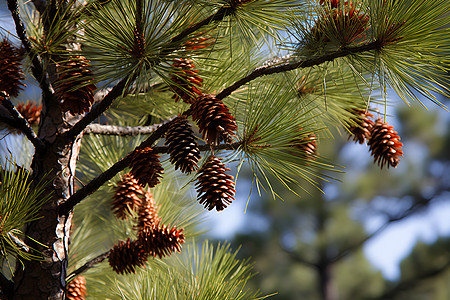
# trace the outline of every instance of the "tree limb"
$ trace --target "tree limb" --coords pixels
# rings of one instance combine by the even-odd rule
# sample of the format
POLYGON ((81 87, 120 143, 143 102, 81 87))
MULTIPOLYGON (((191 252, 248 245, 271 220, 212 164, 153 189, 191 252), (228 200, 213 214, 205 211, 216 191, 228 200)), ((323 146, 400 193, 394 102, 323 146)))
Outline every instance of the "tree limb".
POLYGON ((10 11, 15 24, 16 31, 32 63, 31 71, 34 77, 38 82, 41 89, 46 99, 50 99, 53 95, 52 89, 47 75, 44 71, 43 67, 37 55, 33 49, 31 44, 27 37, 25 27, 19 16, 19 10, 17 0, 7 0, 8 4, 8 8, 10 11))
MULTIPOLYGON (((63 203, 59 206, 59 216, 66 215, 73 209, 73 207, 77 204, 82 201, 85 197, 94 192, 102 185, 113 177, 119 172, 126 168, 130 163, 132 159, 132 155, 134 151, 132 151, 126 156, 117 162, 113 165, 107 170, 92 180, 86 185, 80 189, 71 196, 63 203)), ((169 126, 170 122, 167 122, 163 124, 156 130, 144 141, 137 148, 151 147, 157 140, 163 136, 169 126)))
POLYGON ((109 256, 110 250, 107 251, 90 260, 80 267, 71 273, 67 276, 67 281, 69 281, 76 277, 85 271, 102 262, 109 256))
POLYGON ((45 145, 43 141, 39 139, 26 119, 19 113, 15 107, 11 102, 9 96, 2 91, 0 91, 0 95, 1 103, 9 112, 11 114, 15 121, 14 123, 10 123, 7 125, 17 125, 13 126, 21 131, 22 131, 34 146, 36 149, 36 151, 41 151, 45 149, 45 145))
POLYGON ((79 134, 93 121, 97 118, 104 112, 107 110, 114 100, 123 94, 125 88, 127 83, 133 80, 128 77, 125 77, 111 89, 101 101, 96 104, 92 106, 91 110, 79 121, 69 130, 64 133, 68 139, 73 139, 79 134))
POLYGON ((109 125, 93 124, 89 124, 82 133, 85 134, 94 134, 105 135, 128 136, 135 136, 141 134, 150 134, 154 132, 161 124, 157 124, 149 126, 121 126, 109 125))
POLYGON ((300 68, 304 68, 319 65, 325 62, 334 60, 334 59, 352 54, 379 49, 381 44, 377 41, 353 47, 344 47, 334 52, 329 53, 325 55, 308 59, 285 63, 273 66, 264 66, 256 69, 249 74, 223 90, 218 95, 217 93, 216 98, 221 99, 225 98, 245 84, 262 76, 284 72, 300 68))

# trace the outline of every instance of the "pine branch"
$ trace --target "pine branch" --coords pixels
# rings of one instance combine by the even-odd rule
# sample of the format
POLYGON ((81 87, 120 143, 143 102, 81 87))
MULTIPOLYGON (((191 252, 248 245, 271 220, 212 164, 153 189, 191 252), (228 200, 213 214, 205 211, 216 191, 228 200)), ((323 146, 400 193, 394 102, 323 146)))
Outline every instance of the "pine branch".
POLYGON ((137 126, 133 127, 129 126, 119 126, 109 125, 93 124, 89 124, 82 133, 85 134, 94 134, 105 135, 128 136, 134 136, 142 134, 142 135, 151 134, 162 124, 157 124, 149 126, 137 126))
POLYGON ((26 32, 25 27, 19 16, 19 9, 18 5, 17 0, 7 0, 8 4, 8 8, 10 11, 16 27, 16 31, 30 59, 32 63, 32 67, 31 68, 33 76, 37 80, 42 91, 45 99, 51 99, 53 95, 52 89, 47 75, 44 71, 43 67, 28 38, 26 32))
POLYGON ((110 250, 107 251, 90 260, 67 276, 67 281, 70 281, 71 279, 76 277, 85 271, 102 262, 109 256, 110 250))
MULTIPOLYGON (((224 6, 217 10, 217 12, 210 16, 197 23, 194 24, 181 32, 170 40, 170 43, 176 43, 182 40, 187 36, 202 28, 202 27, 214 22, 220 21, 235 10, 231 7, 226 7, 224 6)), ((170 54, 173 50, 174 49, 166 49, 162 51, 161 51, 160 55, 163 56, 170 54)))
MULTIPOLYGON (((239 141, 229 144, 221 144, 214 146, 207 144, 199 145, 198 147, 199 151, 218 150, 235 150, 244 142, 240 141, 239 141)), ((168 153, 168 146, 154 146, 156 147, 152 147, 154 153, 162 154, 163 153, 168 153)))
POLYGON ((11 102, 9 96, 2 91, 0 91, 0 95, 1 103, 9 112, 16 122, 9 124, 10 125, 14 124, 16 129, 18 129, 23 132, 30 141, 33 144, 37 151, 41 151, 45 149, 45 145, 41 139, 39 139, 26 119, 19 113, 15 107, 11 102))
POLYGON ((267 75, 290 71, 295 69, 316 66, 328 61, 331 61, 337 58, 353 54, 374 50, 380 49, 380 42, 376 41, 373 42, 353 47, 344 47, 334 52, 321 56, 309 59, 285 63, 273 66, 264 66, 256 69, 249 74, 223 90, 223 91, 216 95, 216 98, 222 99, 228 96, 242 86, 260 77, 267 75))
MULTIPOLYGON (((72 210, 74 206, 80 202, 86 197, 94 192, 105 183, 112 178, 119 172, 126 168, 130 163, 132 159, 132 155, 134 151, 132 151, 126 156, 117 162, 113 165, 107 170, 95 178, 71 196, 63 203, 59 206, 59 216, 66 215, 72 210)), ((140 144, 137 148, 151 147, 157 140, 163 136, 169 126, 170 122, 166 122, 151 134, 152 135, 140 144)))
POLYGON ((115 85, 103 99, 92 107, 90 111, 68 131, 64 133, 68 139, 73 139, 79 134, 93 121, 106 111, 115 99, 122 95, 124 91, 127 84, 128 83, 133 80, 128 77, 124 77, 119 83, 115 85))

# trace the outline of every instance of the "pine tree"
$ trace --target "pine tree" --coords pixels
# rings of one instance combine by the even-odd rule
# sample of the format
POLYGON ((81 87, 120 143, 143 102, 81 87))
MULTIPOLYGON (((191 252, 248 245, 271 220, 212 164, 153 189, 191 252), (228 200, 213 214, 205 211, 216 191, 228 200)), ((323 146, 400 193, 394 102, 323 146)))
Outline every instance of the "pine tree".
POLYGON ((384 111, 378 122, 390 130, 377 134, 370 148, 377 162, 394 167, 401 163, 402 145, 392 126, 387 126, 386 91, 393 90, 405 101, 418 100, 416 93, 425 94, 433 103, 442 106, 434 94, 450 95, 445 76, 449 70, 450 4, 447 0, 358 0, 354 1, 234 0, 101 0, 79 1, 72 0, 36 1, 6 0, 17 32, 1 32, 0 69, 5 71, 0 76, 0 120, 5 126, 5 136, 14 130, 31 143, 34 152, 20 168, 13 161, 26 154, 24 142, 4 167, 0 188, 4 205, 0 207, 0 247, 5 271, 0 281, 3 297, 10 299, 63 299, 69 283, 84 273, 87 297, 107 297, 173 299, 176 295, 194 299, 256 299, 258 294, 244 288, 250 275, 250 267, 225 245, 213 247, 205 242, 200 253, 193 244, 201 208, 222 210, 233 204, 235 188, 239 188, 232 175, 224 173, 238 160, 237 169, 247 164, 253 173, 256 184, 277 198, 280 194, 270 182, 277 179, 289 190, 301 181, 317 186, 324 173, 335 168, 316 151, 316 144, 340 128, 352 132, 355 127, 365 130, 361 117, 384 111), (26 77, 41 89, 41 99, 31 99, 39 108, 37 127, 18 105, 16 97, 20 95, 26 77), (185 197, 196 180, 199 201, 185 197), (135 180, 126 184, 121 181, 128 172, 135 180), (9 38, 17 35, 20 47, 9 38))

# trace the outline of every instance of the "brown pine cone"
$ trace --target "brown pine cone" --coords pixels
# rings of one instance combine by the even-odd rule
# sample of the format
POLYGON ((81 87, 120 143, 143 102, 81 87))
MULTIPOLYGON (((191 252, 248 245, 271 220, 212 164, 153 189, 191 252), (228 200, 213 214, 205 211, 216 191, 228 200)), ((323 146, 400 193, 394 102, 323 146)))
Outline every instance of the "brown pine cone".
POLYGON ((21 67, 22 54, 20 50, 11 45, 7 39, 4 39, 0 44, 0 91, 4 91, 12 97, 17 97, 24 84, 20 81, 24 80, 24 76, 21 67))
POLYGON ((205 36, 205 32, 201 32, 200 34, 199 32, 199 36, 192 38, 188 41, 183 44, 183 47, 184 45, 186 51, 191 51, 204 48, 209 46, 213 44, 216 40, 210 36, 206 35, 205 36))
POLYGON ((199 149, 192 130, 187 119, 184 117, 178 117, 172 121, 167 131, 165 144, 168 145, 168 152, 170 155, 170 162, 175 165, 175 169, 180 169, 184 173, 190 173, 198 168, 197 163, 201 157, 199 149))
POLYGON ((305 158, 311 160, 315 160, 317 156, 317 136, 313 133, 302 139, 297 140, 292 143, 292 147, 299 149, 305 158))
POLYGON ((169 228, 168 226, 158 223, 154 224, 152 228, 147 228, 144 230, 139 232, 138 241, 142 246, 144 250, 148 255, 152 255, 154 257, 158 256, 160 258, 171 255, 175 251, 181 252, 181 244, 185 242, 185 235, 182 233, 183 229, 176 229, 176 227, 169 228))
POLYGON ((86 281, 84 276, 80 275, 79 275, 69 282, 67 286, 66 298, 69 300, 85 300, 85 297, 87 293, 86 286, 86 281))
POLYGON ((402 148, 403 144, 400 142, 400 138, 397 133, 397 132, 393 130, 393 126, 383 122, 382 118, 378 118, 372 128, 371 135, 368 144, 370 147, 371 154, 374 156, 374 162, 383 168, 383 166, 387 164, 388 169, 391 166, 395 168, 398 164, 403 153, 402 148))
POLYGON ((20 103, 17 107, 18 112, 27 120, 30 125, 34 125, 38 124, 40 120, 40 116, 42 108, 42 105, 37 106, 32 102, 30 102, 26 104, 20 103))
POLYGON ((197 179, 196 187, 198 192, 198 199, 200 203, 209 210, 215 209, 219 212, 228 206, 234 199, 235 190, 234 187, 233 176, 225 174, 225 171, 231 171, 221 162, 221 158, 211 156, 198 172, 200 173, 197 179))
POLYGON ((131 215, 132 210, 137 210, 141 205, 142 200, 141 200, 144 196, 144 192, 141 186, 135 178, 129 173, 123 175, 115 188, 115 193, 113 196, 112 206, 112 210, 116 217, 122 219, 127 219, 127 215, 131 215))
POLYGON ((228 108, 218 99, 214 95, 208 94, 202 94, 191 106, 193 119, 197 124, 204 140, 208 143, 213 145, 218 144, 222 141, 227 143, 231 143, 231 137, 234 136, 237 129, 235 118, 230 113, 228 108))
POLYGON ((174 71, 171 77, 172 84, 171 87, 175 94, 172 98, 177 102, 181 99, 186 103, 191 104, 197 96, 202 94, 199 89, 203 83, 203 79, 198 75, 199 71, 195 69, 195 66, 192 60, 188 59, 178 58, 174 60, 172 65, 174 69, 174 71))
POLYGON ((139 231, 144 231, 150 228, 153 228, 154 225, 159 223, 160 219, 158 218, 158 214, 156 204, 153 196, 149 189, 148 189, 142 204, 139 209, 138 216, 138 223, 135 228, 139 231))
POLYGON ((121 241, 111 249, 108 259, 110 264, 114 271, 120 274, 135 273, 137 267, 144 267, 147 260, 147 256, 143 249, 141 243, 129 239, 125 242, 121 241))
POLYGON ((145 186, 147 183, 151 189, 159 183, 162 176, 163 171, 164 171, 159 159, 160 156, 154 153, 151 147, 145 147, 147 148, 139 149, 135 150, 130 166, 132 169, 130 172, 136 180, 137 179, 140 185, 145 186))
POLYGON ((365 111, 366 110, 353 109, 352 112, 356 117, 352 117, 353 124, 349 126, 349 130, 353 135, 353 141, 363 144, 366 140, 369 140, 373 124, 373 120, 368 119, 374 116, 370 113, 365 111))
POLYGON ((55 90, 55 94, 61 103, 61 107, 64 112, 68 111, 73 114, 78 114, 88 112, 94 101, 94 91, 96 87, 93 83, 93 75, 89 68, 90 65, 88 60, 84 57, 80 56, 73 56, 69 60, 61 62, 57 65, 58 79, 54 84, 55 90))

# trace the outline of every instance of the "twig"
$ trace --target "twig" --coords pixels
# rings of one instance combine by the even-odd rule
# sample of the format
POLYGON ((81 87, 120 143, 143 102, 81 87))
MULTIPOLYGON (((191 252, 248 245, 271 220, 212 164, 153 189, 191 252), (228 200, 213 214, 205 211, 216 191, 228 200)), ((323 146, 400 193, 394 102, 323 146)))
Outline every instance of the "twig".
POLYGON ((82 133, 87 134, 111 135, 122 136, 133 136, 141 134, 145 135, 146 134, 150 134, 154 132, 161 124, 157 124, 149 126, 133 126, 135 127, 127 126, 101 125, 102 124, 89 124, 82 133))
MULTIPOLYGON (((202 27, 214 22, 222 20, 224 17, 228 15, 234 11, 234 8, 230 7, 225 7, 225 6, 218 9, 217 12, 210 16, 197 23, 194 24, 181 32, 170 40, 170 43, 176 43, 182 40, 182 39, 198 30, 202 27)), ((165 49, 160 53, 162 57, 163 56, 166 55, 172 52, 174 48, 169 48, 171 49, 165 49)))
POLYGON ((67 280, 69 281, 74 278, 76 277, 85 271, 102 262, 109 256, 110 250, 108 250, 108 251, 101 254, 87 262, 83 265, 71 273, 67 276, 67 280))
MULTIPOLYGON (((82 201, 85 197, 94 192, 102 185, 113 177, 119 172, 126 168, 130 163, 132 159, 132 155, 134 151, 132 151, 126 156, 117 162, 107 170, 95 178, 86 185, 79 190, 66 200, 66 202, 62 203, 59 208, 59 215, 67 215, 73 208, 77 204, 82 201)), ((144 141, 137 148, 151 147, 166 131, 170 123, 168 122, 163 124, 156 130, 144 141)))
POLYGON ((128 77, 125 77, 116 85, 109 92, 100 102, 96 104, 92 107, 90 112, 88 113, 69 130, 64 133, 65 136, 70 139, 73 139, 79 134, 93 121, 97 118, 104 112, 106 111, 115 99, 123 94, 125 88, 127 83, 134 80, 128 77))
POLYGON ((294 69, 310 67, 318 65, 328 61, 331 61, 337 58, 346 56, 352 54, 373 50, 379 49, 381 44, 377 41, 375 41, 370 43, 358 46, 352 47, 347 47, 331 53, 322 56, 309 59, 285 63, 279 65, 262 67, 256 69, 249 74, 223 90, 223 91, 216 95, 216 98, 221 99, 225 98, 238 89, 242 86, 257 78, 262 76, 284 72, 294 70, 294 69))
POLYGON ((39 139, 26 119, 19 113, 15 107, 11 102, 9 96, 2 91, 0 91, 0 95, 1 103, 9 112, 12 116, 16 122, 15 121, 16 128, 23 132, 30 141, 33 144, 37 151, 41 151, 45 149, 45 145, 41 139, 39 139))
POLYGON ((8 4, 8 8, 10 11, 15 24, 16 31, 30 59, 32 63, 32 73, 34 77, 38 82, 41 89, 46 99, 51 99, 53 95, 52 89, 48 78, 44 71, 43 67, 37 55, 33 50, 30 42, 27 37, 25 27, 19 16, 19 10, 17 0, 7 0, 8 4))
MULTIPOLYGON (((214 146, 209 145, 211 144, 207 144, 199 145, 198 147, 199 151, 206 151, 211 150, 211 148, 214 150, 235 150, 244 142, 240 141, 239 141, 229 144, 221 144, 214 146)), ((156 147, 152 147, 153 153, 160 153, 158 154, 164 153, 168 153, 168 146, 154 146, 156 147)))

